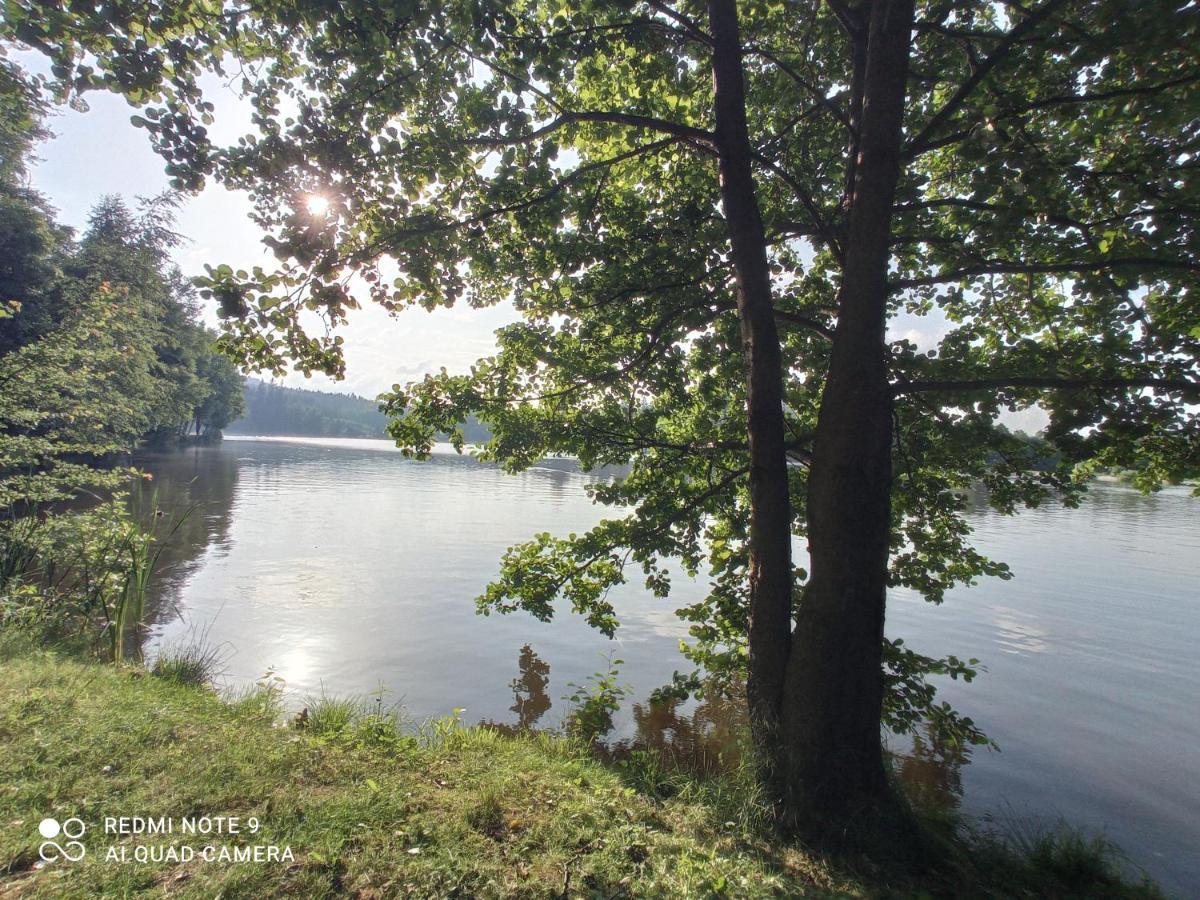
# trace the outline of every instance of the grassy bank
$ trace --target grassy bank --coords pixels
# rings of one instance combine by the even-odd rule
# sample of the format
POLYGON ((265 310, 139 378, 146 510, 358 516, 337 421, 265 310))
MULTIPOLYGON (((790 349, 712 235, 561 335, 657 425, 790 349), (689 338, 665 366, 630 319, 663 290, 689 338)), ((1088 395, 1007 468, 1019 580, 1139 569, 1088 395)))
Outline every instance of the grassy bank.
POLYGON ((304 726, 284 725, 269 690, 223 701, 214 692, 132 668, 88 663, 42 651, 8 649, 0 664, 0 896, 119 896, 143 892, 172 896, 559 896, 586 897, 831 896, 1156 896, 1151 889, 1123 884, 1095 848, 1067 840, 1043 842, 1024 858, 991 844, 958 853, 942 873, 917 883, 894 880, 865 866, 831 862, 771 839, 746 788, 727 778, 702 782, 654 777, 652 763, 614 768, 595 762, 579 745, 551 736, 508 737, 444 720, 413 735, 400 732, 387 716, 354 715, 336 704, 313 710, 304 726), (184 817, 240 816, 243 833, 225 836, 104 834, 105 816, 167 817, 179 828, 184 817), (39 865, 39 822, 45 817, 84 819, 86 858, 39 865), (291 859, 251 862, 206 861, 198 854, 206 846, 257 846, 289 847, 291 859), (188 861, 134 862, 137 846, 192 846, 198 856, 188 861), (130 861, 105 861, 111 847, 130 861), (258 820, 258 833, 247 833, 250 816, 258 820))

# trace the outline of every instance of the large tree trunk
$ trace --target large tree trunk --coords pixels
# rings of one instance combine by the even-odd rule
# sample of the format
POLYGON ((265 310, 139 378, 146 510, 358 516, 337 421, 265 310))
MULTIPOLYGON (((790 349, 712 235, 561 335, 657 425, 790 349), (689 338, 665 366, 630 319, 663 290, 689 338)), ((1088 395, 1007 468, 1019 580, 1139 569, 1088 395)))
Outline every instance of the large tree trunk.
POLYGON ((754 190, 751 149, 746 122, 742 58, 735 0, 709 0, 709 16, 713 41, 713 82, 722 207, 729 229, 746 377, 749 451, 750 455, 749 624, 748 698, 754 738, 771 763, 776 757, 780 707, 789 648, 792 613, 791 515, 784 426, 782 355, 775 321, 763 223, 754 190))
POLYGON ((913 14, 913 0, 871 0, 860 7, 864 26, 855 41, 857 147, 849 174, 849 217, 839 315, 814 445, 808 492, 808 527, 812 572, 793 632, 790 504, 782 398, 783 362, 775 323, 763 225, 755 195, 735 0, 710 0, 716 128, 723 209, 729 230, 746 369, 750 478, 750 598, 748 696, 754 736, 783 820, 819 839, 865 841, 877 849, 883 836, 904 854, 912 844, 895 833, 905 824, 890 799, 883 761, 880 725, 883 694, 882 643, 890 526, 892 411, 885 343, 890 224, 900 167, 901 125, 913 14))
POLYGON ((898 826, 885 777, 880 728, 883 695, 882 648, 890 524, 892 413, 885 344, 889 239, 893 201, 900 169, 901 126, 913 15, 913 0, 874 0, 865 10, 866 65, 862 75, 862 100, 838 320, 814 443, 808 490, 810 579, 799 607, 788 663, 781 716, 784 751, 784 802, 805 830, 827 833, 830 823, 847 829, 846 838, 877 844, 898 826))

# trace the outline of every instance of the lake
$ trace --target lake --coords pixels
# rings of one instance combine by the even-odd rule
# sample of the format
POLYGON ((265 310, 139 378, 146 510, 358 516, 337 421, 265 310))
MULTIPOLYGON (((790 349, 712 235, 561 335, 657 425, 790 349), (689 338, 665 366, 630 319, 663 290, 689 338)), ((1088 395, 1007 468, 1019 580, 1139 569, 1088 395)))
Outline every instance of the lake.
MULTIPOLYGON (((691 671, 677 649, 687 630, 672 611, 703 594, 705 586, 678 573, 670 600, 656 600, 642 588, 637 569, 611 597, 623 623, 611 642, 564 609, 551 624, 522 615, 479 617, 474 604, 506 548, 539 532, 582 532, 613 511, 591 504, 583 490, 591 478, 566 460, 551 460, 515 477, 442 447, 428 463, 406 460, 386 441, 338 439, 227 439, 224 444, 143 458, 164 509, 193 509, 162 559, 149 651, 202 634, 225 647, 228 683, 250 684, 269 670, 284 680, 292 707, 318 694, 381 696, 415 722, 465 707, 464 719, 551 728, 561 722, 572 689, 617 657, 632 699, 617 719, 615 737, 659 743, 696 731, 721 730, 737 704, 653 708, 644 701, 676 671, 691 671)), ((1200 668, 1192 662, 1200 632, 1200 501, 1178 488, 1147 497, 1114 483, 1096 483, 1080 510, 1049 507, 1003 518, 979 504, 970 512, 979 548, 1011 565, 1016 578, 954 591, 940 608, 902 590, 891 595, 887 631, 921 652, 979 658, 987 669, 972 685, 948 682, 941 695, 999 742, 1000 752, 937 747, 927 740, 895 741, 904 776, 919 794, 1009 827, 1065 821, 1110 836, 1133 861, 1180 895, 1200 892, 1200 668)))

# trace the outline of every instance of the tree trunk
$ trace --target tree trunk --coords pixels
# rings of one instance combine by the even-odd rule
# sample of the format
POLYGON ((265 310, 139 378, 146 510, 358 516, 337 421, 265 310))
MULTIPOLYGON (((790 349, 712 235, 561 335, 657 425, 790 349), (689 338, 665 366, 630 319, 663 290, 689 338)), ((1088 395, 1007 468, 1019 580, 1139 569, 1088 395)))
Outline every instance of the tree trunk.
POLYGON ((746 372, 750 479, 748 694, 752 727, 782 819, 821 841, 891 846, 902 856, 914 846, 887 788, 880 735, 883 693, 882 644, 890 529, 892 406, 886 359, 887 274, 892 207, 900 169, 901 129, 914 0, 872 0, 860 7, 863 25, 855 40, 855 152, 848 174, 849 216, 838 323, 816 431, 808 490, 808 524, 811 576, 792 631, 791 521, 783 409, 783 362, 775 321, 764 231, 755 194, 735 0, 710 0, 716 130, 723 211, 729 229, 746 372))
POLYGON ((880 839, 893 840, 898 826, 885 775, 880 728, 883 695, 882 648, 890 527, 892 408, 886 357, 887 274, 892 207, 900 170, 901 126, 913 15, 913 0, 876 0, 864 8, 864 31, 854 39, 866 42, 866 65, 862 77, 862 102, 837 325, 815 438, 808 490, 810 578, 800 605, 790 651, 781 714, 784 805, 805 830, 828 837, 831 823, 846 830, 839 839, 881 846, 880 839))
POLYGON ((729 230, 745 369, 750 471, 748 697, 752 727, 757 745, 766 751, 768 764, 778 757, 770 748, 776 745, 792 618, 791 514, 784 428, 782 355, 775 321, 763 223, 754 190, 751 148, 746 121, 742 58, 735 0, 710 0, 708 9, 713 40, 713 75, 716 135, 722 207, 729 230))

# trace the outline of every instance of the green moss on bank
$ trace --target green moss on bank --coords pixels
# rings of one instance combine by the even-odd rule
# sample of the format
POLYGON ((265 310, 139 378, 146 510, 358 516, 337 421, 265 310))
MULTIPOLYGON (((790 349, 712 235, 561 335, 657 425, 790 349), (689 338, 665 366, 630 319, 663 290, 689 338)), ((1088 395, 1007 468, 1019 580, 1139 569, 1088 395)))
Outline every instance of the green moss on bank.
MULTIPOLYGON (((78 662, 46 652, 21 652, 0 661, 0 896, 121 896, 143 892, 171 896, 238 897, 297 896, 636 896, 641 897, 918 895, 926 890, 942 895, 1069 896, 1077 887, 1038 880, 1050 877, 1000 852, 920 885, 895 884, 865 868, 853 876, 796 846, 780 845, 759 824, 746 792, 727 782, 697 783, 661 800, 630 788, 629 772, 602 766, 569 741, 546 736, 511 737, 443 722, 418 738, 401 736, 383 719, 339 720, 335 729, 282 727, 276 706, 262 692, 228 703, 212 692, 132 669, 78 662), (258 834, 221 838, 179 835, 125 836, 104 834, 105 816, 221 816, 255 817, 263 824, 258 834), (110 844, 133 858, 136 845, 214 845, 290 847, 294 860, 274 862, 105 862, 110 844), (85 860, 37 866, 41 819, 78 816, 88 824, 85 860)), ((1105 880, 1089 869, 1086 896, 1151 896, 1153 892, 1105 880)))

